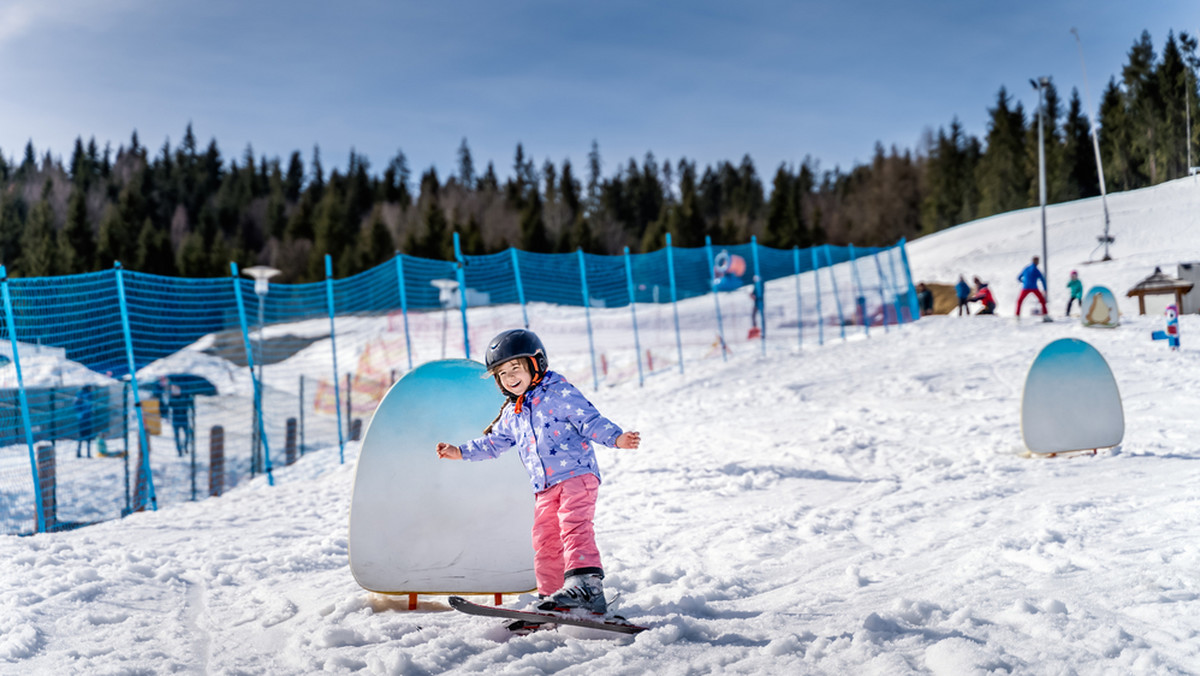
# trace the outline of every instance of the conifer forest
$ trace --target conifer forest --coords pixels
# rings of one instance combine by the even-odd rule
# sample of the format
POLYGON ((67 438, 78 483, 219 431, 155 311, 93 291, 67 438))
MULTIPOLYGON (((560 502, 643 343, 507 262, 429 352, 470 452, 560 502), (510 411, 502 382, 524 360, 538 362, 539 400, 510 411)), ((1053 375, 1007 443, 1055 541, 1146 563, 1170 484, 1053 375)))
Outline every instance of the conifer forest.
MULTIPOLYGON (((582 250, 596 255, 654 251, 664 246, 667 232, 676 247, 742 243, 752 237, 776 249, 823 244, 886 245, 975 219, 1039 204, 1037 109, 1027 109, 1002 85, 988 108, 986 134, 973 137, 956 118, 935 130, 928 128, 914 150, 876 145, 870 163, 825 171, 811 156, 761 172, 749 156, 704 167, 686 158, 630 157, 605 173, 600 144, 593 141, 585 166, 534 160, 533 149, 517 144, 511 163, 502 171, 473 157, 466 138, 457 149, 456 172, 440 177, 434 167, 414 173, 402 150, 379 166, 352 151, 343 171, 324 169, 320 147, 294 151, 286 158, 256 156, 252 147, 227 157, 215 139, 202 143, 189 123, 178 141, 151 147, 135 133, 118 148, 79 137, 67 157, 29 141, 20 153, 0 148, 0 260, 12 276, 35 277, 102 271, 118 261, 127 269, 162 275, 199 277, 228 276, 230 260, 245 266, 264 264, 283 270, 279 282, 313 282, 324 278, 324 254, 331 254, 338 278, 356 274, 401 253, 429 258, 453 259, 452 233, 459 233, 464 254, 487 254, 513 247, 544 254, 582 250)), ((1148 186, 1188 175, 1198 141, 1197 41, 1190 33, 1169 34, 1159 53, 1147 31, 1129 49, 1124 66, 1101 87, 1096 124, 1107 189, 1112 192, 1148 186)), ((1086 105, 1076 89, 1065 98, 1052 83, 1043 89, 1047 202, 1058 203, 1101 194, 1086 105)))

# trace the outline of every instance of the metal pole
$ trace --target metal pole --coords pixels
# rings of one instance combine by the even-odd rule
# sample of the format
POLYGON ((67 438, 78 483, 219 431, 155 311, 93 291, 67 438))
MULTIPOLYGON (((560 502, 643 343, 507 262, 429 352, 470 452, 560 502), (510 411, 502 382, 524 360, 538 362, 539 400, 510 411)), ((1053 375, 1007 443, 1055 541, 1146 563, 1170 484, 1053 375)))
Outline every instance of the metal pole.
POLYGON ((684 363, 679 321, 678 307, 677 302, 677 291, 673 257, 672 237, 670 233, 666 233, 666 243, 668 267, 668 271, 670 282, 670 292, 673 311, 678 360, 680 373, 684 374, 684 363))
MULTIPOLYGON (((1089 114, 1089 121, 1099 179, 1104 220, 1104 234, 1101 239, 1104 245, 1104 252, 1103 261, 1111 260, 1109 253, 1109 244, 1114 240, 1109 235, 1110 218, 1106 200, 1106 186, 1094 115, 1089 114)), ((1086 102, 1089 112, 1091 111, 1091 100, 1081 42, 1077 29, 1073 27, 1069 30, 1075 36, 1080 56, 1083 74, 1086 102)))
POLYGON ((1043 77, 1031 82, 1038 93, 1038 146, 1040 214, 1041 220, 1043 273, 1045 280, 1045 296, 1047 311, 1047 315, 1043 317, 1043 321, 1049 321, 1048 309, 1050 301, 1049 288, 1049 277, 1046 210, 1047 194, 1043 129, 1044 125, 1043 114, 1044 109, 1043 96, 1043 88, 1049 84, 1049 78, 1043 77))
POLYGON ((628 293, 630 302, 631 316, 635 346, 635 360, 637 361, 639 378, 639 387, 644 386, 644 377, 641 356, 641 352, 636 313, 636 308, 635 289, 633 281, 632 268, 629 247, 624 247, 624 254, 628 293))
POLYGON ((586 271, 585 256, 583 249, 580 246, 577 250, 577 254, 580 270, 581 280, 581 289, 586 321, 589 344, 589 352, 591 356, 594 389, 598 389, 598 375, 592 326, 590 320, 590 302, 586 271))
MULTIPOLYGON (((263 294, 258 294, 258 320, 259 326, 256 364, 257 368, 257 377, 258 387, 255 391, 257 400, 256 405, 258 409, 260 422, 262 420, 264 403, 263 392, 264 387, 263 374, 264 332, 264 298, 263 294)), ((255 435, 253 453, 256 461, 262 457, 261 447, 262 441, 260 433, 255 435)), ((256 429, 257 431, 262 429, 261 423, 256 429)))
POLYGON ((467 290, 465 280, 465 259, 461 251, 459 234, 456 230, 453 234, 454 251, 457 263, 456 275, 458 283, 464 347, 464 358, 470 359, 470 351, 469 330, 467 314, 467 290))
MULTIPOLYGON (((142 410, 136 375, 136 362, 134 357, 127 301, 122 268, 119 262, 114 262, 115 273, 122 319, 122 326, 125 342, 127 364, 130 376, 131 384, 138 424, 139 436, 141 447, 141 470, 144 474, 146 483, 146 496, 153 511, 157 511, 156 494, 151 467, 149 460, 150 446, 145 427, 144 415, 142 410)), ((140 501, 135 507, 140 510, 145 507, 145 503, 140 501)), ((141 486, 136 491, 141 498, 141 486)))
POLYGON ((527 330, 529 327, 529 322, 527 312, 525 296, 520 272, 518 250, 510 247, 511 258, 514 274, 515 283, 518 294, 518 299, 521 306, 524 326, 527 330))
MULTIPOLYGON (((406 348, 408 367, 409 371, 413 370, 411 339, 407 311, 407 301, 406 286, 403 267, 403 255, 397 251, 394 258, 397 275, 406 342, 406 348)), ((303 455, 303 419, 301 416, 301 452, 303 455)))
POLYGON ((798 347, 803 350, 803 332, 802 328, 803 320, 802 306, 801 285, 800 277, 801 273, 799 247, 794 245, 793 252, 796 291, 797 311, 798 347))
POLYGON ((711 237, 706 236, 705 240, 705 244, 709 268, 708 272, 710 289, 712 290, 716 310, 716 317, 718 325, 718 334, 719 346, 723 360, 727 361, 727 353, 723 327, 723 323, 720 309, 719 294, 715 278, 715 263, 712 248, 711 237))
POLYGON ((266 437, 261 404, 261 383, 255 373, 254 362, 254 352, 251 345, 247 325, 246 315, 239 282, 239 270, 236 262, 231 262, 230 266, 234 290, 234 296, 243 335, 244 349, 247 356, 248 368, 252 381, 254 392, 256 427, 257 434, 262 443, 264 466, 264 470, 267 475, 269 486, 275 486, 269 452, 269 442, 266 437))
POLYGON ((814 274, 814 281, 817 317, 818 339, 818 345, 823 347, 824 341, 824 323, 819 273, 820 266, 817 254, 819 247, 811 247, 810 251, 812 262, 812 267, 814 274))
POLYGON ((760 273, 758 246, 756 236, 751 236, 751 241, 753 264, 753 283, 758 305, 753 311, 759 315, 761 352, 764 356, 766 353, 766 347, 765 343, 766 337, 765 309, 764 286, 760 273))
POLYGON ((6 325, 10 340, 14 367, 17 379, 18 393, 24 434, 28 449, 34 489, 34 498, 36 517, 35 528, 37 533, 46 533, 46 523, 40 493, 40 478, 33 437, 31 420, 27 396, 23 381, 12 306, 8 278, 5 266, 0 265, 0 288, 2 288, 6 325))
POLYGON ((332 261, 331 256, 326 253, 325 260, 327 305, 330 319, 330 340, 332 357, 333 377, 333 382, 335 390, 335 408, 337 415, 337 426, 339 442, 339 464, 344 464, 344 451, 345 441, 342 424, 340 389, 340 377, 337 361, 336 332, 332 261))
POLYGON ((864 335, 869 336, 869 327, 870 321, 867 314, 865 295, 858 270, 857 263, 856 251, 853 244, 848 244, 849 260, 851 268, 853 287, 855 291, 855 308, 859 311, 864 329, 864 335))

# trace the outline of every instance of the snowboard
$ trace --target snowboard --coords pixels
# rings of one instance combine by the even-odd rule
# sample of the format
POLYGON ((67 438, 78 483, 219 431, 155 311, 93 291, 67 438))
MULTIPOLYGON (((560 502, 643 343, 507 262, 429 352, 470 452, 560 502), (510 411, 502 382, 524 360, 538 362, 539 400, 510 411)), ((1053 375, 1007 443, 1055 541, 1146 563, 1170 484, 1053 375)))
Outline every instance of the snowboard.
POLYGON ((1119 311, 1116 299, 1112 291, 1103 286, 1094 286, 1087 291, 1083 298, 1081 306, 1081 322, 1083 326, 1091 328, 1116 328, 1119 324, 1119 311))
POLYGON ((449 596, 449 602, 452 608, 466 614, 525 621, 534 624, 548 624, 576 626, 630 634, 636 634, 648 628, 635 625, 619 617, 591 616, 535 611, 527 611, 477 604, 458 596, 449 596))
POLYGON ((521 593, 536 588, 531 540, 533 498, 524 469, 516 453, 506 453, 491 461, 473 462, 438 459, 436 442, 459 444, 482 435, 482 430, 495 418, 504 400, 482 364, 459 358, 423 364, 395 383, 378 405, 367 427, 357 462, 349 519, 349 562, 354 579, 367 590, 384 594, 521 593))
POLYGON ((1028 372, 1024 388, 1021 412, 1021 429, 1024 442, 1031 454, 1045 456, 1088 451, 1115 446, 1121 442, 1124 432, 1123 410, 1119 391, 1114 376, 1102 355, 1087 342, 1072 338, 1065 338, 1051 342, 1037 355, 1028 372))

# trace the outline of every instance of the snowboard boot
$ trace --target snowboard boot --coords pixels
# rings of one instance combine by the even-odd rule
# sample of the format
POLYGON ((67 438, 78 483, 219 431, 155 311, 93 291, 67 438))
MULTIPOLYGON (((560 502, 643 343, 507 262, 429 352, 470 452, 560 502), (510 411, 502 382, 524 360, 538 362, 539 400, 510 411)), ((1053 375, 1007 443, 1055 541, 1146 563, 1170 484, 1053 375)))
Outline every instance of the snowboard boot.
POLYGON ((560 612, 581 609, 599 615, 605 614, 607 606, 602 583, 603 573, 597 568, 569 571, 562 588, 538 605, 538 609, 543 611, 560 612))

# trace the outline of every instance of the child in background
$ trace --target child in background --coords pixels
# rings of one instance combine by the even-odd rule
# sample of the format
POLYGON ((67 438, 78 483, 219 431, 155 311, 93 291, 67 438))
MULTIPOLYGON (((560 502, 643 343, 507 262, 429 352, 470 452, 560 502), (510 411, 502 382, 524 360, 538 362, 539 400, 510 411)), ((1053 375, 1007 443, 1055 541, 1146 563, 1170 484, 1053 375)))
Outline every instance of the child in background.
POLYGON ((602 615, 607 609, 602 583, 603 569, 594 538, 593 519, 600 477, 592 442, 624 449, 638 449, 641 440, 638 431, 625 432, 605 417, 561 375, 549 370, 547 356, 539 337, 526 329, 505 330, 489 343, 484 364, 507 399, 499 414, 481 437, 456 446, 443 442, 437 444, 438 457, 445 459, 485 460, 498 457, 502 452, 516 447, 530 478, 536 497, 533 536, 535 578, 543 601, 537 605, 539 610, 562 611, 580 608, 602 615))
POLYGON ((1071 309, 1074 303, 1078 300, 1082 311, 1082 284, 1078 277, 1077 271, 1072 270, 1070 274, 1070 278, 1067 284, 1070 292, 1070 296, 1066 312, 1066 316, 1070 316, 1071 309))

